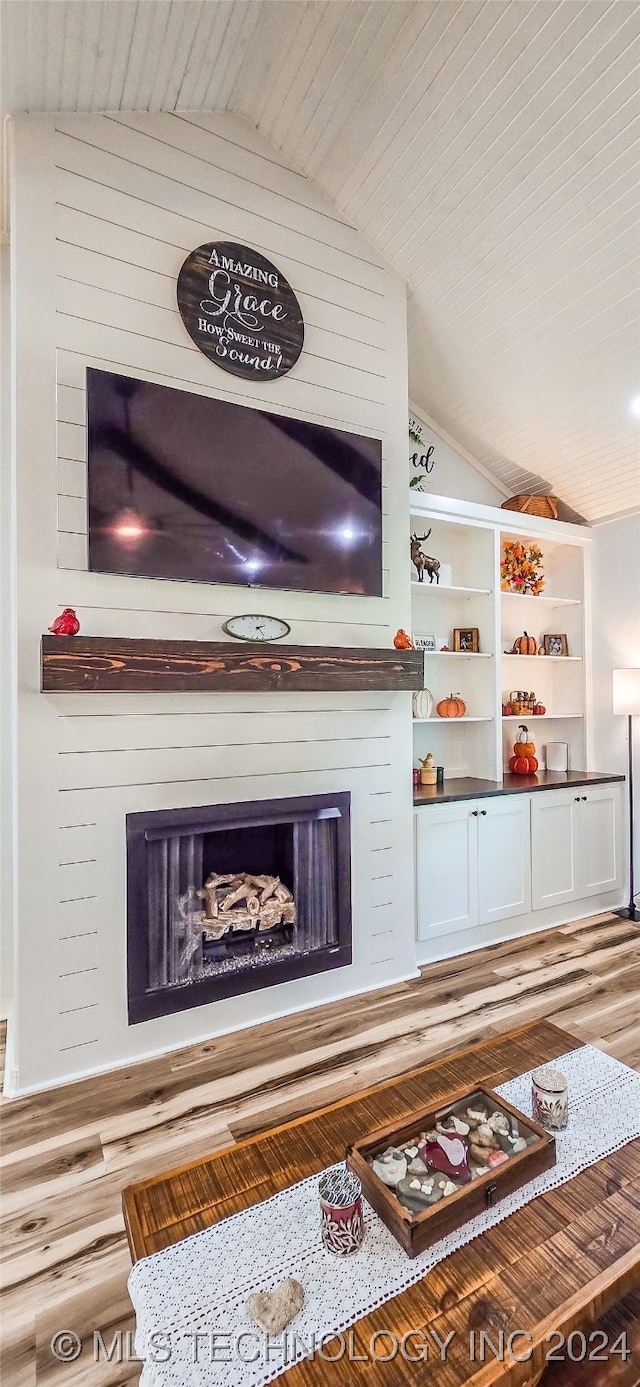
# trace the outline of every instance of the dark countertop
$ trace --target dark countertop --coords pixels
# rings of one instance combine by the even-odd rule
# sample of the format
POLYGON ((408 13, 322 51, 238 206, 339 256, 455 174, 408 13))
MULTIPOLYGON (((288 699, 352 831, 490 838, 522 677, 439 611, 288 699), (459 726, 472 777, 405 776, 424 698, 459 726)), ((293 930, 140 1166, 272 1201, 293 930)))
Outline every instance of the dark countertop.
POLYGON ((445 803, 501 795, 565 788, 583 787, 624 781, 625 775, 578 771, 558 772, 540 770, 535 774, 518 776, 506 772, 502 782, 469 777, 452 778, 441 786, 423 786, 414 790, 414 807, 434 803, 445 803))

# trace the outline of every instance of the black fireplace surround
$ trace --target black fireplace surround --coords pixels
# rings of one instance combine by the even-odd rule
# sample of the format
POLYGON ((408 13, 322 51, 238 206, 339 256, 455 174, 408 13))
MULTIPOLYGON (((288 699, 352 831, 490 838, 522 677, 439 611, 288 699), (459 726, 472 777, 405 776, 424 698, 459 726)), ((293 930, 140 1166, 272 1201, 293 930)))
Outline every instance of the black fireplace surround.
POLYGON ((128 1016, 132 1024, 351 963, 350 793, 340 793, 130 814, 126 817, 128 1016))

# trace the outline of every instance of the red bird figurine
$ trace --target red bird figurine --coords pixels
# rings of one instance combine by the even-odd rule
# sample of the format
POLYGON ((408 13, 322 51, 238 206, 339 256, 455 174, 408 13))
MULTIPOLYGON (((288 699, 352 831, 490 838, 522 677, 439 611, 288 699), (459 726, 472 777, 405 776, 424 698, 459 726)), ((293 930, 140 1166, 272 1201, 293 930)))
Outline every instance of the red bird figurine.
POLYGON ((407 649, 413 649, 415 648, 412 640, 402 628, 399 628, 393 640, 393 644, 395 648, 400 650, 407 649))
POLYGON ((72 636, 78 633, 80 629, 80 623, 73 608, 65 608, 48 629, 52 633, 56 635, 68 636, 72 636))

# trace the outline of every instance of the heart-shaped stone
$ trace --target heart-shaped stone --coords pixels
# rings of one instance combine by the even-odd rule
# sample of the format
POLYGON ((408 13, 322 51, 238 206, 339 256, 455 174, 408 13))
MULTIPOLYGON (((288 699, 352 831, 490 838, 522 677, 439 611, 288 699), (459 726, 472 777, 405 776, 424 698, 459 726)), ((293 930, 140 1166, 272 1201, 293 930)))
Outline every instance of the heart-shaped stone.
POLYGON ((458 1137, 451 1137, 446 1134, 440 1134, 438 1138, 438 1143, 444 1151, 452 1166, 457 1167, 465 1161, 466 1153, 466 1147, 462 1140, 458 1137))
POLYGON ((441 1133, 436 1135, 436 1141, 427 1140, 421 1148, 420 1153, 421 1158, 431 1169, 439 1171, 453 1180, 469 1180, 469 1173, 467 1155, 468 1151, 467 1144, 461 1137, 448 1135, 441 1133))
POLYGON ((273 1290, 254 1293, 248 1297, 245 1307, 249 1316, 264 1332, 277 1335, 294 1319, 304 1305, 305 1297, 302 1285, 296 1279, 288 1278, 273 1290))

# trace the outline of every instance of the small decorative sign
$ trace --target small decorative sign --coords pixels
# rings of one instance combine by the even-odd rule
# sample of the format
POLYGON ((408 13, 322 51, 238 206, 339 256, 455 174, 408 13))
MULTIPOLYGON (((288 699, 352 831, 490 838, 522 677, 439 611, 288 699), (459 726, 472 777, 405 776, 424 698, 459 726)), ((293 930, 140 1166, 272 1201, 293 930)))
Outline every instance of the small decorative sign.
POLYGON ((438 651, 438 647, 435 634, 414 633, 413 638, 414 646, 416 650, 433 653, 438 651))
POLYGON ((410 453, 410 464, 414 472, 410 480, 410 488, 422 490, 422 483, 432 473, 436 463, 435 452, 435 445, 426 443, 423 434, 423 426, 415 417, 410 415, 409 420, 409 436, 410 442, 416 450, 410 453))
POLYGON ((181 268, 177 283, 178 308, 187 331, 200 350, 224 370, 247 379, 258 380, 276 379, 290 371, 300 356, 304 339, 304 324, 300 305, 289 283, 273 264, 256 251, 237 243, 215 242, 202 245, 190 253, 181 268))

